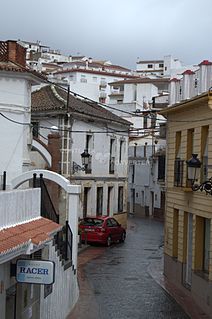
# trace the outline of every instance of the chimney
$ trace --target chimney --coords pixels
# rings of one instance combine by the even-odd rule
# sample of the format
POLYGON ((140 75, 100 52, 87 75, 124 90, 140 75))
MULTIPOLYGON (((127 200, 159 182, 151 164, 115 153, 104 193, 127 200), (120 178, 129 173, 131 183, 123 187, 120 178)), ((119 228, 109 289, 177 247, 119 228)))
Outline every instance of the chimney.
POLYGON ((26 49, 19 44, 18 45, 17 41, 9 40, 7 41, 0 41, 0 62, 13 62, 24 67, 26 66, 26 49))

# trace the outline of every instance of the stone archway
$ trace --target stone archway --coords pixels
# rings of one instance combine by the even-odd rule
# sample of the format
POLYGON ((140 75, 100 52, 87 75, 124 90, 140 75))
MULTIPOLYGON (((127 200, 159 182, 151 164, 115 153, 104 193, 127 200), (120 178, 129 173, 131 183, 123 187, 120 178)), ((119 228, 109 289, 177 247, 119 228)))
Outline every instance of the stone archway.
POLYGON ((78 241, 78 223, 79 201, 79 196, 81 192, 81 185, 73 185, 69 183, 71 182, 61 175, 52 171, 45 170, 41 169, 34 170, 28 171, 22 174, 15 178, 11 181, 11 185, 12 189, 15 189, 25 182, 30 180, 33 178, 33 174, 39 175, 42 174, 44 179, 46 179, 56 183, 68 194, 68 222, 71 228, 73 235, 73 262, 75 267, 77 267, 77 263, 78 241))

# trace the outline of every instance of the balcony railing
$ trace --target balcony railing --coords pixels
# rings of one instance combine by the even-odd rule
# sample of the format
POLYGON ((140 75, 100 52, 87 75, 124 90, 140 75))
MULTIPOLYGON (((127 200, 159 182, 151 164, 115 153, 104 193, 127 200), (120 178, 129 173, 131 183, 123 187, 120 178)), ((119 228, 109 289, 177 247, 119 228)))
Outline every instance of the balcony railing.
POLYGON ((177 158, 175 159, 174 168, 174 186, 181 187, 183 186, 183 170, 184 160, 179 159, 181 158, 177 158))

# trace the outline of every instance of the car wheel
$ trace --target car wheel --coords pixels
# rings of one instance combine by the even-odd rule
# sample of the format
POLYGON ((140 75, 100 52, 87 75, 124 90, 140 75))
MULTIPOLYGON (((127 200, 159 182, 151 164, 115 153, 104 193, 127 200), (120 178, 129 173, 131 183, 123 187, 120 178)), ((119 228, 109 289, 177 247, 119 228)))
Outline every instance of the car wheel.
POLYGON ((111 236, 108 236, 106 244, 108 247, 111 245, 112 241, 111 236))
POLYGON ((124 231, 121 235, 120 242, 124 242, 126 238, 126 233, 124 231))

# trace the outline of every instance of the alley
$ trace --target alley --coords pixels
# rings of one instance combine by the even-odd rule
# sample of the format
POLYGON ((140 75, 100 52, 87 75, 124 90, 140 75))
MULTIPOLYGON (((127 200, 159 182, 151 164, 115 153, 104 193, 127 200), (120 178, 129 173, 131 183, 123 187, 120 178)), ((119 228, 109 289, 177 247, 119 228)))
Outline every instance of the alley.
POLYGON ((79 263, 79 272, 80 298, 77 304, 68 319, 133 319, 178 318, 180 319, 189 318, 182 309, 152 277, 150 274, 150 269, 156 269, 161 261, 163 250, 163 224, 154 220, 129 218, 127 238, 125 243, 113 245, 108 248, 96 246, 92 246, 80 254, 79 263))

